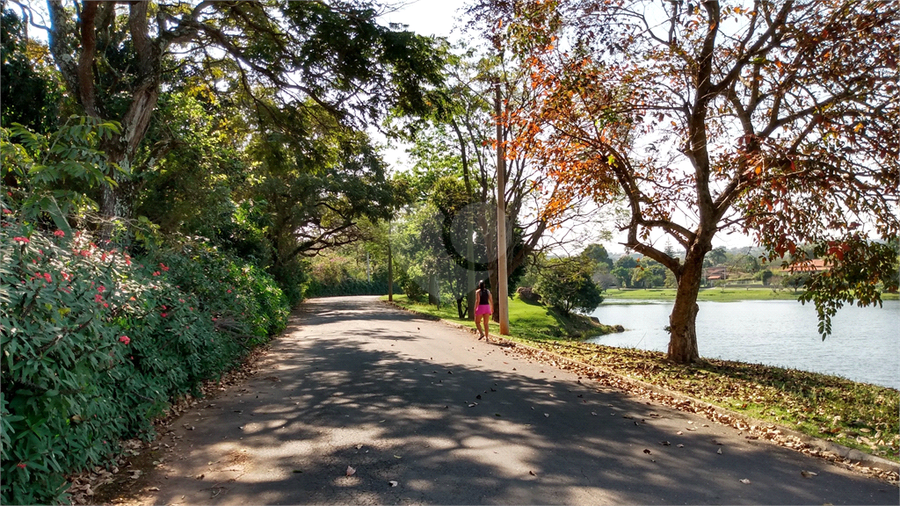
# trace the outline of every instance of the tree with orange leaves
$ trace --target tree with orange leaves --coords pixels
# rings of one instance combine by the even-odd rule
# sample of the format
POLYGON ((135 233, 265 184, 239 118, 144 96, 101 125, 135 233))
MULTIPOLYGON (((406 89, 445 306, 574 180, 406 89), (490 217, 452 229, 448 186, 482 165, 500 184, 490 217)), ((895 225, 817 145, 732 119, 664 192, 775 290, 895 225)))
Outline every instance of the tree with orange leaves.
POLYGON ((665 265, 677 278, 677 296, 670 320, 669 359, 683 364, 699 360, 695 322, 703 263, 717 233, 746 232, 767 249, 769 261, 790 254, 791 264, 809 259, 801 245, 812 245, 812 255, 824 260, 830 269, 811 276, 800 300, 816 303, 823 339, 830 331, 830 319, 843 303, 880 304, 880 290, 897 290, 896 251, 883 241, 899 235, 900 123, 897 60, 900 50, 900 6, 895 2, 842 0, 703 2, 632 0, 574 0, 569 2, 482 0, 480 12, 507 13, 503 23, 506 36, 528 59, 541 100, 535 108, 510 120, 529 125, 533 135, 518 140, 537 150, 552 176, 570 191, 546 212, 554 213, 570 195, 591 195, 598 203, 623 205, 627 214, 619 225, 628 236, 623 245, 665 265), (675 258, 655 245, 666 234, 685 248, 685 259, 675 258))

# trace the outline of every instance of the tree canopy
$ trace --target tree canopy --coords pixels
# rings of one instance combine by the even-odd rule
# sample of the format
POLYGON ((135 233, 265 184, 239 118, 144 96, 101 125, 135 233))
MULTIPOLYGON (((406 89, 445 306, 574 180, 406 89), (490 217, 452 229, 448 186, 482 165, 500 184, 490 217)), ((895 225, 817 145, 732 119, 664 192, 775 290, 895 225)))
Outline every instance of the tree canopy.
POLYGON ((896 81, 897 56, 900 52, 900 16, 896 3, 840 0, 768 2, 704 3, 633 1, 613 3, 588 0, 569 2, 485 2, 480 5, 505 20, 505 41, 528 55, 535 87, 541 95, 536 107, 510 120, 529 126, 529 136, 515 141, 535 148, 553 178, 565 187, 561 204, 575 195, 589 195, 602 205, 623 202, 628 215, 619 225, 627 234, 625 246, 666 266, 677 278, 678 294, 671 318, 670 358, 682 363, 698 360, 695 321, 703 260, 717 232, 737 230, 751 235, 768 250, 769 260, 791 254, 794 263, 805 260, 798 246, 811 243, 832 267, 831 273, 814 277, 806 297, 815 302, 826 332, 829 318, 843 302, 878 303, 878 286, 897 286, 886 267, 892 255, 877 240, 895 237, 900 229, 897 215, 900 141, 900 94, 896 81), (682 260, 654 246, 660 233, 670 236, 687 252, 682 260))

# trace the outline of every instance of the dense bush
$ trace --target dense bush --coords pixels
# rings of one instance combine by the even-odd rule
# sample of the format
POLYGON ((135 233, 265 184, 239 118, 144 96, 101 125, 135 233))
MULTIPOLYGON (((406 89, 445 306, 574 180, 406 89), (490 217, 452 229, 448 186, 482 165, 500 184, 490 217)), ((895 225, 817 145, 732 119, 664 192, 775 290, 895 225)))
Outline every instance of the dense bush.
POLYGON ((311 296, 330 296, 353 295, 386 295, 388 292, 388 282, 381 280, 374 280, 370 281, 355 279, 344 279, 343 281, 332 284, 325 284, 318 282, 311 282, 308 293, 311 296))
POLYGON ((544 303, 558 310, 564 315, 569 315, 571 311, 576 310, 586 313, 594 311, 603 301, 602 291, 592 279, 593 265, 581 258, 561 258, 548 260, 545 267, 539 275, 537 285, 533 290, 539 293, 544 303))
MULTIPOLYGON (((14 221, 4 220, 0 229, 0 305, 0 335, 2 378, 0 397, 0 442, 2 449, 0 502, 7 504, 44 504, 62 501, 65 493, 65 475, 93 465, 103 465, 115 452, 118 439, 140 435, 151 438, 152 418, 162 413, 173 396, 193 391, 204 379, 215 378, 238 361, 246 349, 285 327, 288 310, 286 300, 270 277, 257 268, 243 265, 202 244, 189 244, 137 260, 107 244, 96 244, 84 233, 71 238, 61 231, 44 235, 14 221)), ((5 219, 15 215, 7 209, 5 219)))

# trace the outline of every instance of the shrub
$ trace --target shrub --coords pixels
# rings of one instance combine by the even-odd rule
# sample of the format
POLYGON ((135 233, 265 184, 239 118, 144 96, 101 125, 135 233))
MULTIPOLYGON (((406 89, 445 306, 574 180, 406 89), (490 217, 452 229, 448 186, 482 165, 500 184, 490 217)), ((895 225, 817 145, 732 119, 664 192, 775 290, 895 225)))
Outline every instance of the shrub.
POLYGON ((544 303, 558 310, 564 315, 568 315, 573 310, 579 310, 588 313, 596 309, 603 300, 602 291, 592 280, 592 265, 582 259, 575 258, 571 259, 550 259, 540 273, 538 286, 534 288, 541 296, 544 303))
POLYGON ((182 245, 181 250, 154 253, 142 263, 108 245, 99 245, 84 233, 71 238, 62 231, 46 235, 7 219, 12 215, 6 214, 0 230, 0 274, 0 337, 2 377, 0 396, 0 441, 2 445, 0 502, 7 504, 42 504, 62 502, 65 498, 65 475, 95 465, 104 465, 116 452, 119 439, 136 436, 152 437, 152 419, 164 411, 172 397, 194 390, 203 380, 216 377, 236 363, 247 348, 286 325, 287 309, 284 296, 268 275, 201 244, 182 245))

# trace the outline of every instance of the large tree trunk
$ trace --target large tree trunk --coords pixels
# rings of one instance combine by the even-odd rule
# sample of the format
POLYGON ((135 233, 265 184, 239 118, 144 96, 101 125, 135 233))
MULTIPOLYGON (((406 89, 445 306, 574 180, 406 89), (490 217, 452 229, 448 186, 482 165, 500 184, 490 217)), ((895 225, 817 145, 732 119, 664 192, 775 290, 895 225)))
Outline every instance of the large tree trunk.
POLYGON ((698 252, 693 249, 687 254, 682 272, 678 280, 678 284, 674 307, 670 316, 670 341, 668 349, 668 358, 674 362, 682 364, 686 364, 699 361, 696 328, 696 319, 699 309, 697 302, 702 276, 703 259, 706 252, 698 252))

